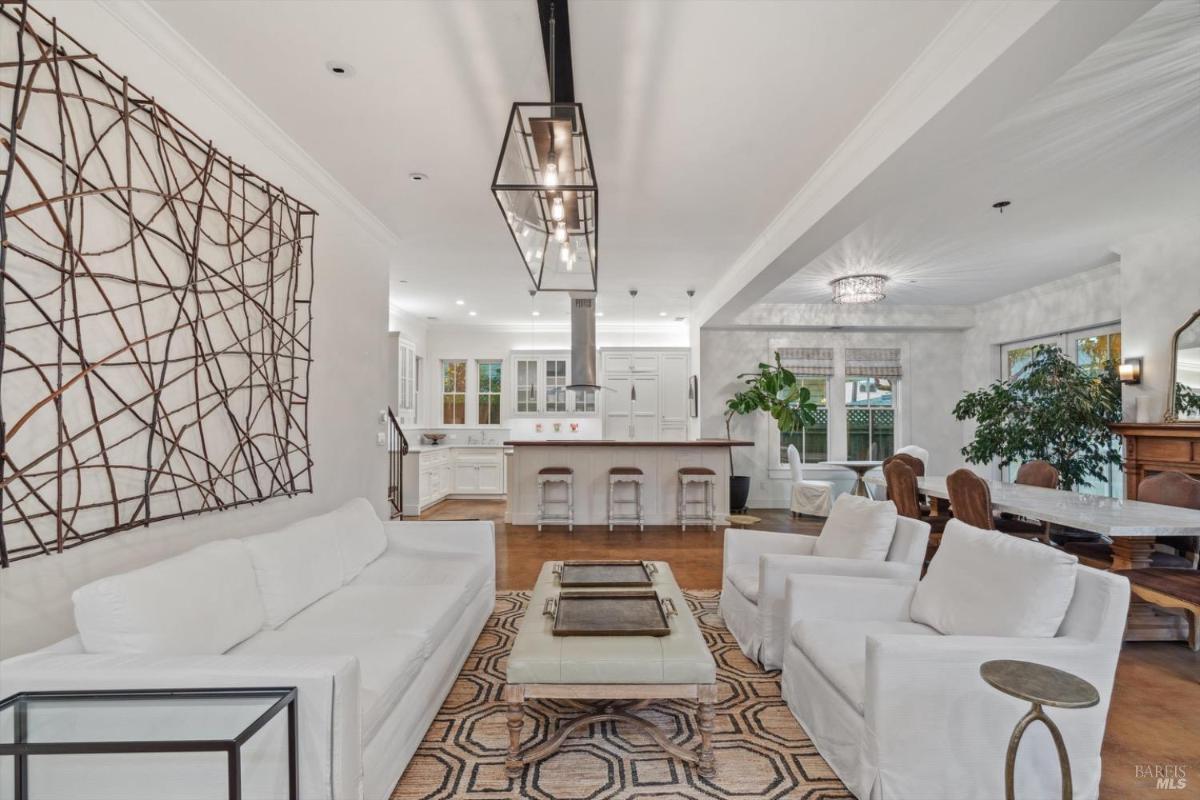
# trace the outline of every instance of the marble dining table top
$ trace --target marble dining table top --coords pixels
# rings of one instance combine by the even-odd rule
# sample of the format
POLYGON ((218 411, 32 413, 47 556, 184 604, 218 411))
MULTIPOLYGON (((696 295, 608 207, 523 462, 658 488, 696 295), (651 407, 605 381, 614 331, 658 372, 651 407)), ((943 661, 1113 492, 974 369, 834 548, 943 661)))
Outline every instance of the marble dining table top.
MULTIPOLYGON (((994 510, 1111 536, 1127 537, 1180 536, 1200 536, 1200 511, 1132 500, 1123 500, 1062 490, 1042 488, 988 480, 994 510)), ((923 494, 942 499, 948 499, 945 476, 928 476, 917 479, 918 488, 923 494)), ((882 484, 881 478, 868 481, 874 484, 882 484)))

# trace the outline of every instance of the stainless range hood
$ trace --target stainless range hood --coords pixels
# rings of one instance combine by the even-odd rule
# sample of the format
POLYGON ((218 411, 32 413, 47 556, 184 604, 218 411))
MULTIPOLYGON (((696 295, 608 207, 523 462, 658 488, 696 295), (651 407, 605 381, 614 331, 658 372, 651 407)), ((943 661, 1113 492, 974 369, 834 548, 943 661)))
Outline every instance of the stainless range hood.
POLYGON ((595 293, 591 292, 582 293, 570 292, 571 310, 571 381, 567 388, 575 391, 600 389, 597 378, 596 358, 595 303, 595 293))

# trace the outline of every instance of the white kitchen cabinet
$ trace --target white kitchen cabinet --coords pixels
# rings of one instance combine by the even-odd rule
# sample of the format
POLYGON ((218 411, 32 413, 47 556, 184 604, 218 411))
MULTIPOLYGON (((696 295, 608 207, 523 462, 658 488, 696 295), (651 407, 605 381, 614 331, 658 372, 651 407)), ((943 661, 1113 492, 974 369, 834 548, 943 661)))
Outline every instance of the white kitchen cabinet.
POLYGON ((691 357, 686 349, 653 351, 629 350, 602 351, 601 363, 603 368, 601 383, 607 390, 603 392, 605 439, 649 441, 650 440, 681 441, 686 439, 688 406, 687 392, 691 357))

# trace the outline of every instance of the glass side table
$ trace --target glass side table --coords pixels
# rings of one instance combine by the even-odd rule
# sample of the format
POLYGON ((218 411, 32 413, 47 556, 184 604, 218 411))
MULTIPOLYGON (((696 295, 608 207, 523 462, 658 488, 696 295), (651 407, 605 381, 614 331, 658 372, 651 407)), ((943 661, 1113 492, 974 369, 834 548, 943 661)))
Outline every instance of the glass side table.
POLYGON ((14 756, 14 797, 18 800, 29 800, 29 757, 45 755, 218 752, 227 754, 228 800, 242 800, 242 748, 258 732, 286 708, 288 799, 298 800, 296 688, 284 688, 216 688, 202 689, 20 692, 0 701, 0 756, 14 756))

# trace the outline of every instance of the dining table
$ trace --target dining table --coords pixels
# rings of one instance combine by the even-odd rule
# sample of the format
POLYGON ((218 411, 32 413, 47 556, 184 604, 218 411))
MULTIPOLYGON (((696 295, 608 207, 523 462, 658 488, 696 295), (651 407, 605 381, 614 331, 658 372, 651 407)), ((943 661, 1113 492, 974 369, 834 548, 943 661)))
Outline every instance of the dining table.
MULTIPOLYGON (((1151 567, 1157 537, 1200 536, 1200 511, 1186 508, 989 480, 992 508, 997 511, 1100 534, 1111 541, 1111 570, 1147 569, 1151 567)), ((1130 641, 1187 639, 1187 624, 1177 615, 1168 615, 1148 602, 1131 602, 1125 640, 1130 641)), ((937 502, 949 499, 944 476, 926 476, 917 479, 918 490, 930 498, 933 514, 937 515, 937 502)), ((871 475, 865 480, 873 486, 887 486, 882 476, 871 475)))
MULTIPOLYGON (((1161 536, 1200 536, 1200 511, 1172 506, 998 481, 988 480, 993 510, 1100 534, 1110 538, 1112 543, 1112 570, 1150 567, 1156 539, 1161 536)), ((924 476, 917 479, 918 491, 934 500, 949 500, 945 476, 924 476)), ((871 476, 868 480, 874 485, 887 485, 881 477, 871 476)))
POLYGON ((871 496, 867 489, 864 477, 867 472, 882 465, 882 461, 876 460, 833 460, 818 462, 823 466, 832 466, 839 467, 855 472, 856 478, 851 493, 856 496, 867 497, 871 496))

